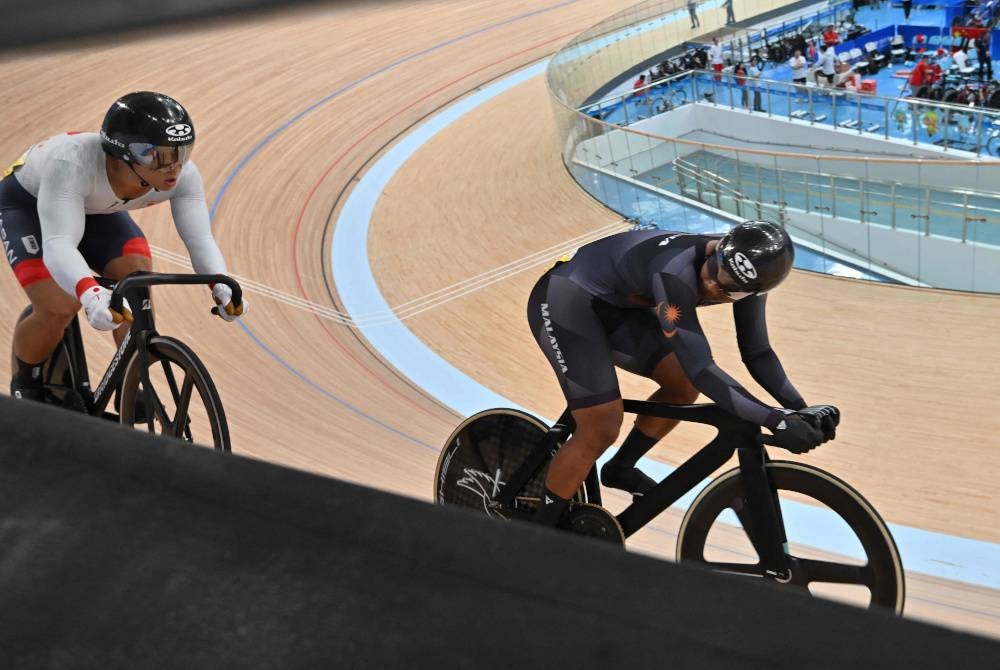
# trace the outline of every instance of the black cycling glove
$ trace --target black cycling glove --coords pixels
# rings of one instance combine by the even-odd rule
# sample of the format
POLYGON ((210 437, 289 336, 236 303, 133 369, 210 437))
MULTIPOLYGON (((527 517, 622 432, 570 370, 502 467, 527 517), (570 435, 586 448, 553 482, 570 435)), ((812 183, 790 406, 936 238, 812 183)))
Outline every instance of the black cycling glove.
POLYGON ((807 420, 796 413, 790 413, 785 415, 779 425, 772 431, 775 445, 794 453, 799 454, 807 452, 824 442, 824 434, 807 420))
POLYGON ((840 412, 835 406, 829 405, 817 405, 807 407, 796 412, 796 413, 805 418, 815 427, 821 430, 823 434, 823 442, 835 439, 836 429, 839 424, 840 416, 840 412))

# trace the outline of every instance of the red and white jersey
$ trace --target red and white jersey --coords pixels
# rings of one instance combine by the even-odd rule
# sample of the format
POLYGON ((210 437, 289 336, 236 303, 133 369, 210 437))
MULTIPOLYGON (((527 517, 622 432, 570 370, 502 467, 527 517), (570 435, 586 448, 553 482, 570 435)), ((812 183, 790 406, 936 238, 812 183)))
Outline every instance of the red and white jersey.
POLYGON ((77 248, 84 234, 85 216, 139 209, 169 200, 175 226, 189 253, 195 272, 207 274, 226 273, 226 265, 212 234, 202 178, 195 164, 190 161, 185 164, 174 188, 166 191, 151 190, 139 198, 123 201, 113 191, 107 175, 106 158, 98 133, 73 133, 54 136, 34 145, 17 161, 14 176, 25 190, 37 199, 45 265, 57 283, 71 295, 75 295, 77 282, 93 275, 77 248))

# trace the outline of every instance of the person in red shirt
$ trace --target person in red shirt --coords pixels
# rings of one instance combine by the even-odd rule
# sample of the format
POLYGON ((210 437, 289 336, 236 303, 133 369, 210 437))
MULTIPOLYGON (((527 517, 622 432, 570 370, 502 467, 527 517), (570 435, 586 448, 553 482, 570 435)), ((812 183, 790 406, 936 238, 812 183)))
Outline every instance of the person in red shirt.
POLYGON ((936 62, 929 63, 924 78, 924 84, 928 86, 932 85, 939 81, 943 76, 944 72, 940 64, 936 62))
POLYGON ((641 74, 633 84, 633 95, 645 95, 647 91, 641 91, 639 90, 646 86, 646 79, 645 74, 641 74))
POLYGON ((840 42, 838 33, 833 25, 830 25, 823 34, 823 40, 825 45, 830 46, 836 46, 840 42))
POLYGON ((934 76, 930 72, 929 57, 925 54, 921 58, 910 74, 909 83, 912 97, 918 97, 919 90, 929 83, 927 80, 929 75, 934 76))

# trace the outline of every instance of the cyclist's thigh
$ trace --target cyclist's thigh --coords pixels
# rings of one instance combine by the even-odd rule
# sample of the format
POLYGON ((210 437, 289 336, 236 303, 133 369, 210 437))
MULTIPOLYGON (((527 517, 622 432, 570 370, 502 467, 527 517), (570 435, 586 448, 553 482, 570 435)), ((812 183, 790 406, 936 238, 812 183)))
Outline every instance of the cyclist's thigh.
POLYGON ((111 214, 87 216, 84 235, 79 245, 79 249, 89 266, 112 279, 119 279, 135 270, 142 269, 146 270, 151 269, 151 256, 148 243, 144 235, 127 212, 116 212, 111 214))
POLYGON ((550 272, 542 276, 533 289, 528 302, 528 320, 534 337, 554 370, 570 409, 590 407, 621 398, 617 379, 606 334, 591 305, 592 296, 566 278, 550 272))
POLYGON ((53 279, 49 278, 34 282, 24 287, 25 292, 30 300, 34 313, 56 315, 67 320, 77 313, 81 306, 78 300, 64 291, 53 279))
POLYGON ((12 268, 19 283, 25 289, 39 282, 51 281, 51 276, 43 261, 41 228, 37 210, 37 200, 24 189, 12 174, 0 181, 0 241, 2 241, 6 258, 12 268))
POLYGON ((621 368, 638 375, 654 379, 657 366, 674 351, 669 342, 663 335, 658 320, 651 309, 622 309, 606 304, 600 308, 599 313, 606 326, 614 364, 621 368))
POLYGON ((681 366, 676 353, 671 353, 660 360, 649 375, 645 375, 656 381, 663 390, 661 400, 678 404, 687 404, 695 402, 701 392, 693 385, 681 366))

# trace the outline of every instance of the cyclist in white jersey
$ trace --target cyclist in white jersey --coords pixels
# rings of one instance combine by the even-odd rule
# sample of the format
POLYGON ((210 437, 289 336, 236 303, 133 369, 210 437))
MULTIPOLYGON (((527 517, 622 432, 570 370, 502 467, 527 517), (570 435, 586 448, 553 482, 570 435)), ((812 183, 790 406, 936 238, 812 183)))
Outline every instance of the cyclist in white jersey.
MULTIPOLYGON (((41 368, 62 337, 62 333, 82 305, 89 323, 98 330, 111 330, 120 343, 126 330, 118 328, 132 317, 126 302, 121 314, 110 309, 110 291, 96 284, 92 272, 117 280, 135 271, 153 268, 146 238, 127 212, 169 200, 175 226, 189 252, 195 273, 227 273, 225 261, 212 235, 201 174, 189 159, 196 135, 188 112, 168 95, 137 91, 115 101, 106 116, 100 133, 66 133, 35 144, 3 172, 0 182, 0 235, 7 258, 32 305, 32 313, 18 323, 13 336, 14 372, 11 387, 12 396, 35 399, 42 398, 41 368)), ((234 321, 247 312, 247 300, 234 306, 230 288, 221 283, 212 286, 212 296, 224 321, 234 321)))

